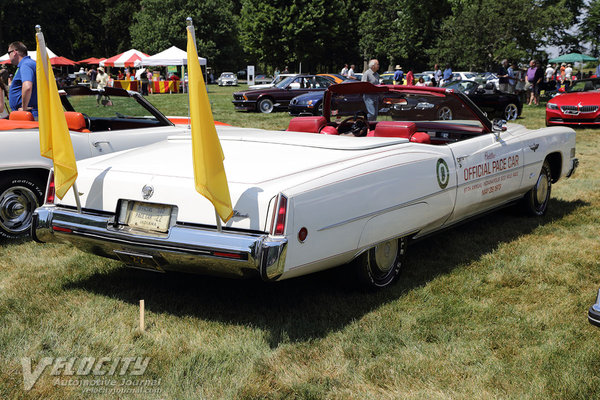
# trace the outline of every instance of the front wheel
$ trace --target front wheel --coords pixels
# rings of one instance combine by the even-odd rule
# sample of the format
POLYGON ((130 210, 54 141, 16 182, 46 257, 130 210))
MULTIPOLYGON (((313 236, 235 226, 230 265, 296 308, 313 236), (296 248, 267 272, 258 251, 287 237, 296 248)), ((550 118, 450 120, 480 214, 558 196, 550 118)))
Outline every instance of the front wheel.
POLYGON ((512 120, 516 120, 518 116, 518 108, 514 103, 510 103, 505 107, 504 112, 504 117, 507 121, 512 120))
POLYGON ((273 111, 274 107, 273 101, 271 99, 265 98, 267 99, 263 99, 258 102, 258 108, 260 112, 265 113, 270 113, 273 111))
POLYGON ((6 177, 0 178, 0 238, 9 239, 15 239, 28 236, 31 227, 33 214, 36 208, 42 204, 45 186, 39 178, 30 176, 24 176, 20 177, 6 177))
POLYGON ((358 279, 361 285, 370 289, 376 289, 386 287, 392 284, 398 277, 404 264, 406 255, 407 241, 406 237, 399 239, 394 239, 383 242, 373 247, 355 259, 352 264, 355 270, 358 279))
POLYGON ((523 211, 528 214, 534 216, 541 216, 545 214, 547 210, 551 192, 551 171, 548 161, 544 161, 541 171, 533 188, 525 194, 521 203, 523 211))

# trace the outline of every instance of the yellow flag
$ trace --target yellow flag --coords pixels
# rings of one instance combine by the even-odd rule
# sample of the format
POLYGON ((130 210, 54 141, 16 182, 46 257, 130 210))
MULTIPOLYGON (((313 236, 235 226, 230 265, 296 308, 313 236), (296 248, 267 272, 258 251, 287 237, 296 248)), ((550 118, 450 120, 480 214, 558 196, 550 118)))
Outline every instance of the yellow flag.
POLYGON ((233 213, 228 185, 223 163, 224 157, 216 131, 208 97, 197 54, 195 41, 190 30, 194 27, 187 27, 187 49, 189 92, 189 99, 191 122, 191 130, 195 185, 196 190, 210 201, 211 201, 221 219, 226 222, 230 219, 233 213))
POLYGON ((70 135, 54 76, 46 50, 44 38, 42 33, 36 33, 37 48, 36 71, 38 106, 39 134, 40 138, 40 151, 42 156, 54 160, 54 174, 56 194, 61 200, 74 183, 77 177, 77 170, 75 157, 70 135))

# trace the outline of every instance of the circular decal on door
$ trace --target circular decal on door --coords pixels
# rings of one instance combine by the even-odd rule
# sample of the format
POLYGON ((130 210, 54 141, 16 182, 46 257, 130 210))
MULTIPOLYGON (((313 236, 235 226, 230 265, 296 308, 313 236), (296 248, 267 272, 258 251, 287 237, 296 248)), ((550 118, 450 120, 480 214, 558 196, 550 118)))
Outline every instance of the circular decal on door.
POLYGON ((449 182, 449 169, 447 164, 444 160, 440 158, 437 162, 436 168, 437 178, 438 183, 441 189, 445 189, 447 186, 449 182))

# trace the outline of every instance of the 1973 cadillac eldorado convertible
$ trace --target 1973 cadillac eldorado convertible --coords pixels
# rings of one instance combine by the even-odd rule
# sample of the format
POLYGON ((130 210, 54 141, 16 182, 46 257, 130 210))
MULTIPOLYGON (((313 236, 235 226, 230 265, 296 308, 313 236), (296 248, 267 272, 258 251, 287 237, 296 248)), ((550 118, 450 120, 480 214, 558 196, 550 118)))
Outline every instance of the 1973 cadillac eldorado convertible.
POLYGON ((361 82, 330 86, 325 95, 324 116, 292 118, 287 132, 217 126, 225 157, 225 166, 235 215, 218 231, 213 205, 194 191, 190 137, 173 137, 164 142, 78 162, 82 210, 78 212, 71 192, 60 202, 49 191, 46 204, 35 212, 33 236, 39 242, 67 242, 98 255, 119 259, 129 265, 159 271, 170 270, 241 277, 255 275, 267 280, 282 280, 349 263, 361 281, 369 287, 384 287, 391 284, 401 271, 409 239, 418 238, 490 210, 517 202, 533 216, 546 213, 552 184, 573 173, 578 163, 575 154, 575 132, 563 127, 529 130, 520 125, 494 126, 464 94, 438 88, 373 85, 361 82), (377 120, 365 121, 362 94, 375 97, 380 107, 377 120))

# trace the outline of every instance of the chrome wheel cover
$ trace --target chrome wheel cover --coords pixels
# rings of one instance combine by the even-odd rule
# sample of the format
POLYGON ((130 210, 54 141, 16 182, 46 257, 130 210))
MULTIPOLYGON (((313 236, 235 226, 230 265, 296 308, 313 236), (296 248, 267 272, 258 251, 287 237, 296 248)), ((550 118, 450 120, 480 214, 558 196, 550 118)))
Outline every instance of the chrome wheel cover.
POLYGON ((452 112, 450 108, 446 106, 442 106, 438 111, 438 118, 441 120, 452 120, 452 112))
POLYGON ((261 112, 265 113, 269 113, 272 112, 273 108, 273 105, 271 101, 269 100, 262 100, 259 105, 261 112))
POLYGON ((507 121, 508 120, 516 120, 518 116, 518 109, 516 105, 511 103, 512 104, 510 104, 506 106, 504 115, 507 121))
POLYGON ((390 240, 375 246, 374 250, 375 256, 375 266, 377 270, 382 273, 386 273, 393 269, 396 263, 398 251, 398 240, 390 240))
POLYGON ((22 232, 26 230, 30 227, 34 210, 38 205, 36 195, 28 188, 21 186, 15 186, 8 189, 0 195, 0 227, 7 232, 22 232))
POLYGON ((544 204, 547 198, 548 194, 548 177, 544 174, 540 174, 536 183, 535 189, 536 203, 540 205, 544 204))

